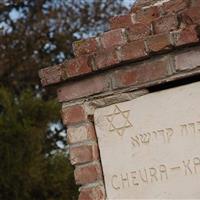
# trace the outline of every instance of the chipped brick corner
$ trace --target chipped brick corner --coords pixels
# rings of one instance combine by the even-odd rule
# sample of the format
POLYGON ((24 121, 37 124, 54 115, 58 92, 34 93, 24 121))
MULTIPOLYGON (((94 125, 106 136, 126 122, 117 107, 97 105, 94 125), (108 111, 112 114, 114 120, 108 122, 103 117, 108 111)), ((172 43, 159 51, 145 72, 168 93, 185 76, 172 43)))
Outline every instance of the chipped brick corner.
POLYGON ((43 86, 57 85, 57 91, 58 101, 62 104, 61 117, 67 129, 67 138, 69 146, 70 160, 75 167, 74 173, 76 182, 80 187, 80 191, 79 200, 101 200, 106 199, 106 194, 97 137, 96 136, 93 118, 95 109, 99 107, 103 107, 115 103, 130 100, 139 96, 147 93, 150 86, 157 85, 179 79, 200 74, 200 0, 139 0, 133 6, 130 12, 125 15, 112 17, 109 21, 111 29, 99 36, 75 42, 73 47, 75 58, 58 65, 46 68, 40 70, 39 75, 43 86))

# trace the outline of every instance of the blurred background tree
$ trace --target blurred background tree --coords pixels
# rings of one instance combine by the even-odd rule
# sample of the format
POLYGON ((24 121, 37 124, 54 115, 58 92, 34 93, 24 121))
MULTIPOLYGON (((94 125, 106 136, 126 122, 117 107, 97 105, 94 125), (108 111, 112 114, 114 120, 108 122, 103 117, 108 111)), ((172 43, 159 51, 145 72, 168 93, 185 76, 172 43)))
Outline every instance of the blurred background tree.
POLYGON ((47 90, 42 89, 39 82, 38 71, 41 68, 60 63, 67 59, 73 57, 72 49, 71 45, 73 41, 83 38, 89 37, 105 30, 109 18, 114 15, 123 14, 127 9, 125 5, 126 0, 16 0, 1 0, 0 3, 0 156, 1 160, 0 169, 0 199, 9 200, 25 200, 33 199, 38 200, 69 199, 77 199, 78 192, 73 180, 73 170, 68 161, 66 149, 66 135, 59 118, 59 107, 54 99, 55 92, 53 87, 47 90))

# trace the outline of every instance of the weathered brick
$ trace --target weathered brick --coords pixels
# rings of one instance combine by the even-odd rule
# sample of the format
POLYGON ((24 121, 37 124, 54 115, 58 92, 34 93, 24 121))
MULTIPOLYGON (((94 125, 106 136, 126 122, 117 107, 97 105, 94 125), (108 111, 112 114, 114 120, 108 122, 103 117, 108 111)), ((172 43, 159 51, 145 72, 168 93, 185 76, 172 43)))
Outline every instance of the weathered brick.
POLYGON ((81 142, 89 140, 96 140, 96 136, 94 126, 92 124, 86 123, 87 124, 83 124, 79 127, 69 127, 67 130, 67 138, 68 144, 78 143, 81 142))
POLYGON ((133 25, 132 18, 130 14, 128 15, 121 15, 112 17, 109 21, 110 27, 111 29, 126 28, 127 28, 133 25))
POLYGON ((98 164, 91 164, 89 165, 76 167, 74 172, 75 178, 77 185, 82 185, 92 183, 97 181, 102 180, 102 170, 100 165, 98 164))
POLYGON ((127 33, 128 41, 133 41, 142 39, 146 36, 150 35, 152 31, 151 25, 149 25, 141 23, 137 23, 135 24, 128 28, 129 29, 125 32, 127 33))
POLYGON ((162 10, 163 10, 165 14, 178 13, 188 8, 189 4, 189 1, 187 0, 169 0, 171 1, 164 2, 162 6, 162 10))
POLYGON ((75 41, 73 44, 73 49, 75 56, 78 56, 86 54, 90 54, 97 51, 99 48, 98 38, 92 37, 94 38, 84 39, 86 40, 75 41))
POLYGON ((67 125, 77 123, 84 121, 87 121, 88 117, 86 112, 83 106, 81 105, 72 105, 74 106, 70 106, 62 109, 61 113, 62 117, 63 124, 67 125))
POLYGON ((198 27, 195 25, 190 25, 183 29, 173 32, 173 34, 174 42, 175 46, 180 46, 188 44, 195 43, 199 42, 199 36, 197 30, 198 27))
POLYGON ((168 15, 161 17, 154 21, 153 20, 153 25, 154 33, 157 34, 161 33, 168 32, 175 30, 179 29, 178 28, 179 23, 178 22, 177 16, 173 14, 169 14, 171 15, 168 15))
MULTIPOLYGON (((134 4, 135 5, 131 7, 130 14, 131 12, 134 17, 135 15, 135 13, 142 9, 142 7, 134 4)), ((134 19, 134 21, 135 21, 135 20, 134 19)))
POLYGON ((67 77, 73 77, 81 75, 86 74, 92 71, 91 57, 87 55, 83 55, 85 56, 81 56, 77 58, 72 59, 67 62, 67 66, 65 68, 65 72, 67 75, 67 77))
POLYGON ((51 67, 40 69, 39 74, 39 76, 41 80, 42 85, 45 86, 51 84, 60 83, 58 82, 62 81, 62 78, 64 73, 62 69, 62 66, 60 65, 56 65, 51 67))
POLYGON ((113 74, 113 83, 114 89, 120 88, 123 87, 138 85, 148 82, 149 82, 161 79, 167 77, 170 73, 170 69, 169 71, 170 65, 170 57, 165 57, 157 60, 149 61, 145 63, 141 64, 138 65, 131 68, 121 69, 117 71, 113 74))
POLYGON ((198 50, 193 50, 181 53, 176 54, 175 57, 175 67, 177 71, 191 70, 195 68, 200 67, 200 49, 196 49, 198 50))
POLYGON ((105 188, 104 190, 103 186, 95 186, 97 187, 87 188, 81 189, 79 196, 79 199, 77 200, 104 200, 106 199, 105 194, 105 188))
POLYGON ((200 7, 193 7, 185 11, 181 14, 181 21, 186 24, 196 24, 200 25, 200 7))
POLYGON ((119 48, 119 56, 121 61, 136 60, 146 57, 149 54, 147 54, 144 42, 144 40, 138 40, 140 41, 135 41, 127 44, 119 48))
POLYGON ((125 36, 125 29, 116 29, 114 30, 113 30, 106 32, 101 35, 100 40, 101 44, 104 49, 109 49, 115 46, 117 46, 125 44, 127 41, 126 37, 125 36))
POLYGON ((59 102, 68 101, 92 95, 103 92, 108 91, 110 87, 110 81, 108 77, 106 76, 96 76, 98 75, 91 77, 87 77, 87 79, 78 80, 74 82, 69 82, 63 86, 62 86, 57 90, 57 94, 59 102))
POLYGON ((121 61, 118 58, 117 53, 115 49, 109 49, 111 50, 107 50, 99 52, 93 56, 94 62, 93 61, 94 65, 94 70, 99 69, 101 69, 106 68, 119 63, 121 61))
POLYGON ((170 49, 174 46, 171 45, 173 44, 171 38, 170 34, 168 33, 163 33, 165 34, 160 34, 149 37, 146 40, 146 44, 148 48, 149 51, 152 52, 156 52, 165 51, 170 49))
POLYGON ((70 160, 72 165, 78 164, 82 164, 87 162, 94 161, 99 159, 99 153, 98 148, 96 144, 89 145, 83 144, 85 145, 75 146, 70 146, 70 160))
POLYGON ((194 7, 200 7, 200 0, 191 0, 191 6, 194 7))
POLYGON ((144 8, 136 12, 136 22, 140 22, 144 24, 148 24, 152 22, 154 20, 160 16, 160 10, 158 6, 154 6, 150 7, 144 8))

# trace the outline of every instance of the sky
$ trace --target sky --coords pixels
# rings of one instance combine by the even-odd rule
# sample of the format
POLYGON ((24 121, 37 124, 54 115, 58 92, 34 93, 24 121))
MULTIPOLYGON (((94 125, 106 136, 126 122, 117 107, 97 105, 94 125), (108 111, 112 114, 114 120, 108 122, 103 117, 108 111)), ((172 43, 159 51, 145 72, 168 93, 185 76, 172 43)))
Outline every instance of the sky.
POLYGON ((136 0, 124 0, 125 5, 127 5, 127 6, 131 4, 132 6, 135 1, 136 0))

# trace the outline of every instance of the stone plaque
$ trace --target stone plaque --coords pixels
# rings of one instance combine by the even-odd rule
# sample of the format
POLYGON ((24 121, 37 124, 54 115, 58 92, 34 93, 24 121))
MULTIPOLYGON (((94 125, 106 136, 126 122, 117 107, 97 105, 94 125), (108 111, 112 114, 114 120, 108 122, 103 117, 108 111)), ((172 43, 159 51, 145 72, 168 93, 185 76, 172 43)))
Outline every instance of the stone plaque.
POLYGON ((134 100, 97 109, 95 113, 95 126, 99 144, 107 195, 107 199, 134 199, 155 198, 153 199, 170 198, 176 199, 179 198, 196 198, 200 199, 200 82, 162 91, 145 95, 134 100))

